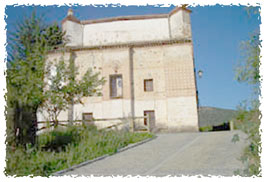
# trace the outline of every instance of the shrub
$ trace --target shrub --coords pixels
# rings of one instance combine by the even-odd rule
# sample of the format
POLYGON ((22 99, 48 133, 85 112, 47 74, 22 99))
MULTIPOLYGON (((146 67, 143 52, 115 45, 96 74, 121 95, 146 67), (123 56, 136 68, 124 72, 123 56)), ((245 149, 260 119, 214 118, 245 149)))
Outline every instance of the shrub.
POLYGON ((212 131, 212 126, 204 126, 206 127, 201 127, 199 128, 200 132, 205 132, 212 131))
POLYGON ((146 133, 131 133, 123 131, 110 131, 98 130, 92 126, 73 126, 63 130, 57 129, 53 131, 44 133, 38 136, 38 141, 37 145, 33 147, 29 145, 26 148, 22 147, 18 147, 13 151, 8 146, 6 156, 6 163, 5 174, 8 175, 25 176, 29 175, 40 176, 48 176, 55 172, 72 166, 73 165, 107 154, 112 154, 131 143, 134 143, 152 137, 152 134, 146 133))
MULTIPOLYGON (((247 176, 251 176, 255 175, 257 176, 261 176, 261 167, 260 160, 261 146, 261 142, 260 129, 259 129, 261 121, 260 122, 261 114, 261 113, 258 108, 254 108, 256 109, 248 110, 240 109, 238 114, 235 120, 235 126, 236 128, 241 130, 245 133, 247 134, 247 139, 249 143, 249 144, 244 150, 243 154, 240 159, 244 165, 244 169, 243 171, 239 170, 235 171, 235 174, 238 175, 247 176)), ((239 139, 238 135, 235 135, 232 141, 238 141, 239 139)))

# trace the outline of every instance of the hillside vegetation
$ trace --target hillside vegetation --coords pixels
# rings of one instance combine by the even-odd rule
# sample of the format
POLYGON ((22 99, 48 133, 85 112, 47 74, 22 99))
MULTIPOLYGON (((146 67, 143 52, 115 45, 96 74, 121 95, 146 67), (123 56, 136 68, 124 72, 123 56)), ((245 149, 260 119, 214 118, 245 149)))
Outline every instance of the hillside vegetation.
POLYGON ((152 137, 153 135, 149 133, 135 133, 124 131, 115 131, 97 130, 97 128, 93 126, 70 126, 65 130, 58 128, 50 132, 44 133, 38 136, 37 144, 33 146, 27 145, 25 149, 22 145, 16 148, 7 147, 5 174, 9 176, 26 176, 30 175, 35 176, 49 176, 53 173, 70 167, 88 160, 91 160, 104 155, 110 155, 115 153, 120 149, 130 144, 138 142, 152 137))
POLYGON ((211 107, 209 107, 203 106, 199 108, 199 127, 214 126, 220 125, 226 122, 227 122, 235 117, 237 112, 236 110, 226 109, 211 107))

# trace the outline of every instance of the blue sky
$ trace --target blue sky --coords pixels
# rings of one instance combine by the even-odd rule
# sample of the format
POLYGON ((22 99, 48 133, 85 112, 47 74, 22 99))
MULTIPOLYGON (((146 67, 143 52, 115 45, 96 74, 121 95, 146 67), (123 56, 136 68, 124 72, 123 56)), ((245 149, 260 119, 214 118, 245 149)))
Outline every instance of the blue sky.
MULTIPOLYGON (((259 15, 248 16, 247 12, 243 6, 205 6, 189 7, 192 11, 191 15, 192 33, 196 70, 203 70, 203 78, 197 78, 197 83, 199 95, 200 106, 210 106, 224 108, 235 109, 242 101, 251 97, 252 92, 252 88, 248 85, 244 83, 238 83, 234 78, 234 69, 240 59, 240 42, 249 38, 250 33, 259 29, 260 20, 259 15)), ((76 17, 82 20, 127 15, 138 15, 164 13, 169 13, 175 6, 165 7, 144 6, 140 7, 136 6, 108 7, 74 6, 72 8, 76 17)), ((14 24, 19 21, 24 17, 31 14, 33 7, 25 6, 7 6, 6 11, 7 32, 14 30, 14 24)), ((51 23, 55 21, 60 22, 65 17, 69 7, 65 6, 58 7, 54 6, 48 6, 44 7, 38 6, 36 7, 38 15, 44 14, 46 22, 51 23)))

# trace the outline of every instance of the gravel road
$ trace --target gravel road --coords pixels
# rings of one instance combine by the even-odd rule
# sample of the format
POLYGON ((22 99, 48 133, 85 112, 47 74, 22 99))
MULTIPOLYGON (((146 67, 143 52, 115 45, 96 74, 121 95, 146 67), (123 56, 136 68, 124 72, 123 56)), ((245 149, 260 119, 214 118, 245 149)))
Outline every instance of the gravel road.
POLYGON ((173 176, 188 175, 211 175, 232 176, 234 171, 243 167, 241 162, 236 158, 239 158, 246 144, 244 140, 245 136, 241 131, 221 131, 220 132, 188 133, 179 133, 157 134, 157 138, 148 142, 125 151, 116 154, 99 161, 80 167, 65 173, 63 175, 88 175, 101 176, 120 175, 127 176, 125 175, 155 176, 164 176, 169 175, 173 176), (240 135, 240 141, 236 143, 231 142, 232 136, 237 133, 240 135))

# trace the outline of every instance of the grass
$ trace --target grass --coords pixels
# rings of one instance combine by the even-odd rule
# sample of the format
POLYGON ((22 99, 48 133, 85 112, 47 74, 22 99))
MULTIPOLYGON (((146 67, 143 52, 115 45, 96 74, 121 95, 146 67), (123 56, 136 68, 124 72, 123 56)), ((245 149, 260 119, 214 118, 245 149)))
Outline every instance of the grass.
MULTIPOLYGON (((261 132, 260 128, 261 120, 261 112, 256 106, 254 109, 248 110, 244 109, 240 109, 237 116, 234 121, 235 123, 235 128, 241 130, 248 135, 247 140, 249 144, 248 145, 244 150, 242 155, 240 159, 244 165, 244 169, 235 171, 235 175, 246 176, 253 176, 253 175, 262 177, 261 176, 261 149, 262 151, 261 144, 261 136, 260 132, 261 132)), ((236 134, 232 140, 234 142, 239 141, 239 136, 236 134)))
POLYGON ((70 127, 66 130, 58 129, 48 133, 41 134, 38 138, 37 146, 33 147, 29 146, 25 147, 18 147, 14 150, 7 148, 5 175, 26 176, 30 175, 37 176, 48 176, 57 171, 65 169, 82 162, 96 158, 103 155, 116 153, 119 149, 124 147, 129 144, 138 142, 152 137, 152 134, 146 133, 132 133, 124 131, 98 131, 95 127, 70 127))
POLYGON ((205 132, 212 131, 213 127, 211 126, 204 126, 206 127, 201 127, 199 128, 200 132, 205 132))

